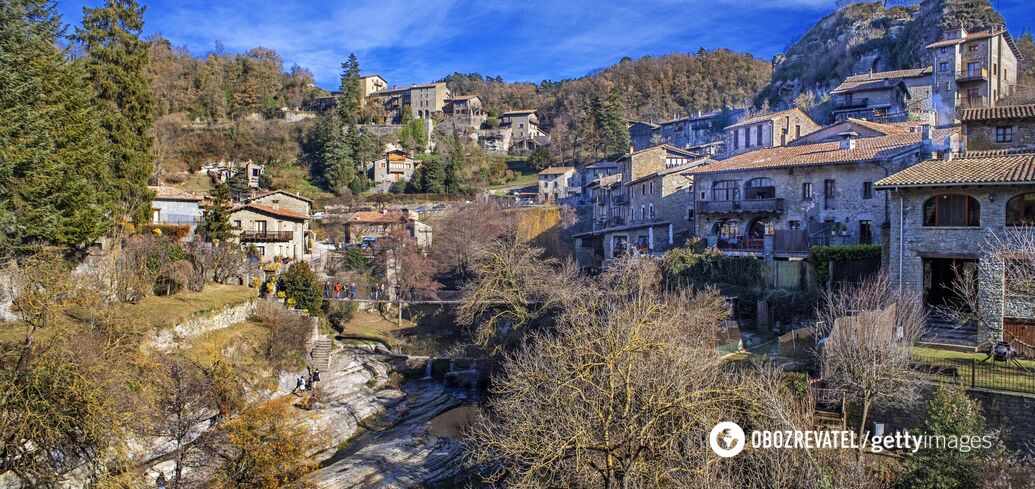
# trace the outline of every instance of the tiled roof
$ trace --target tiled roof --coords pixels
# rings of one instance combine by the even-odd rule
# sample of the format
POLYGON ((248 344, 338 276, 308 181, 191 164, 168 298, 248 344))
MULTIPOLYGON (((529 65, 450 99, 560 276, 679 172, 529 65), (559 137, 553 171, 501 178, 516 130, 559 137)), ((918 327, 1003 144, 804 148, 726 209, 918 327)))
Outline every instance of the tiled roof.
POLYGON ((510 115, 514 115, 534 113, 538 111, 535 109, 522 109, 520 110, 516 110, 508 111, 503 113, 502 116, 510 115))
POLYGON ((661 127, 657 124, 649 121, 629 120, 628 123, 629 125, 642 124, 646 125, 652 128, 656 128, 661 127))
MULTIPOLYGON (((854 149, 840 149, 841 141, 833 141, 802 145, 784 146, 757 150, 745 153, 693 170, 696 173, 711 173, 743 170, 784 168, 873 161, 888 158, 919 149, 922 137, 920 133, 904 133, 884 136, 856 139, 854 149)), ((952 130, 935 130, 932 139, 937 140, 948 135, 952 130)))
POLYGON ((241 210, 250 209, 274 215, 279 217, 283 217, 291 219, 296 219, 305 220, 309 218, 309 216, 282 208, 278 208, 269 206, 251 203, 247 203, 234 209, 233 212, 237 212, 241 210))
POLYGON ((860 119, 852 118, 850 117, 846 119, 851 123, 882 133, 886 135, 895 134, 907 133, 911 132, 910 124, 895 124, 881 123, 860 119))
POLYGON ((540 175, 563 174, 564 173, 575 170, 575 168, 570 166, 563 166, 559 167, 549 167, 543 170, 538 173, 540 175))
POLYGON ((1035 118, 1035 104, 1029 104, 1027 105, 999 106, 993 107, 966 108, 961 111, 961 121, 970 121, 1000 119, 1014 119, 1035 118))
POLYGON ((282 190, 275 190, 271 191, 257 195, 253 197, 246 199, 246 202, 251 202, 257 199, 265 197, 271 195, 275 194, 279 194, 283 195, 300 200, 304 201, 311 204, 313 203, 313 201, 300 195, 292 193, 282 190))
POLYGON ((598 161, 593 163, 586 166, 585 169, 598 169, 615 168, 620 166, 620 163, 616 161, 598 161))
POLYGON ((805 117, 811 119, 811 118, 798 108, 794 108, 778 112, 765 114, 745 119, 726 127, 728 129, 770 120, 785 116, 790 114, 796 112, 805 117))
POLYGON ((611 175, 607 175, 599 178, 590 183, 588 186, 605 187, 615 184, 620 182, 622 178, 622 174, 615 174, 611 175))
POLYGON ((685 157, 690 157, 690 158, 698 156, 696 153, 688 151, 666 143, 656 146, 646 148, 628 153, 626 155, 622 156, 620 160, 628 159, 631 156, 654 150, 658 148, 662 148, 669 152, 685 157))
POLYGON ((188 201, 199 202, 203 200, 203 197, 192 192, 173 187, 165 186, 149 186, 150 189, 155 192, 156 200, 188 201))
POLYGON ((890 81, 893 85, 903 78, 912 78, 925 76, 931 74, 934 69, 931 67, 922 68, 898 70, 871 73, 849 76, 837 87, 830 92, 833 93, 840 93, 858 89, 871 89, 880 88, 882 83, 890 81))
POLYGON ((966 37, 941 40, 927 45, 927 48, 935 48, 954 45, 969 41, 979 40, 988 38, 998 34, 1003 31, 996 32, 988 31, 983 32, 967 33, 966 37))
POLYGON ((632 180, 627 183, 631 185, 639 182, 648 180, 652 178, 683 172, 715 163, 715 161, 708 158, 702 158, 679 166, 668 168, 648 174, 632 180))
POLYGON ((451 100, 469 100, 477 98, 479 98, 478 95, 457 95, 459 96, 454 96, 449 99, 451 100))
POLYGON ((405 218, 405 214, 398 212, 391 212, 383 213, 371 211, 360 211, 350 214, 345 220, 346 223, 388 223, 399 222, 405 218))
POLYGON ((887 188, 892 187, 935 186, 973 184, 1030 183, 1035 183, 1035 153, 999 156, 975 156, 969 155, 948 160, 931 160, 922 162, 876 182, 874 186, 887 188))

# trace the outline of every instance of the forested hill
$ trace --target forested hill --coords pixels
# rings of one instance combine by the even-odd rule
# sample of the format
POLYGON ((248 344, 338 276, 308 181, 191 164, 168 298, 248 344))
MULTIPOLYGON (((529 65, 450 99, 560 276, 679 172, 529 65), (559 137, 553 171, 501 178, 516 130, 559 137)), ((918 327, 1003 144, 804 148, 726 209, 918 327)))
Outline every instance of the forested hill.
POLYGON ((751 102, 756 94, 769 83, 771 72, 770 63, 747 54, 722 49, 707 51, 702 49, 695 53, 648 56, 634 60, 626 57, 618 63, 583 77, 555 82, 527 83, 507 83, 497 77, 487 77, 477 73, 467 74, 455 73, 444 78, 453 93, 478 94, 487 108, 499 112, 514 109, 534 108, 540 110, 542 124, 551 135, 551 141, 570 156, 574 152, 579 160, 592 155, 595 145, 590 142, 597 136, 593 128, 595 101, 608 100, 618 105, 627 118, 660 121, 686 115, 691 112, 717 110, 725 106, 743 105, 751 102))
POLYGON ((831 89, 850 74, 871 69, 879 71, 919 67, 927 63, 925 46, 939 39, 944 28, 961 25, 971 31, 982 30, 1002 26, 1005 20, 991 5, 988 0, 929 0, 923 2, 913 1, 885 2, 842 2, 848 4, 820 20, 776 59, 772 82, 764 89, 756 103, 761 104, 765 99, 773 106, 788 106, 802 91, 812 91, 821 95, 831 89))

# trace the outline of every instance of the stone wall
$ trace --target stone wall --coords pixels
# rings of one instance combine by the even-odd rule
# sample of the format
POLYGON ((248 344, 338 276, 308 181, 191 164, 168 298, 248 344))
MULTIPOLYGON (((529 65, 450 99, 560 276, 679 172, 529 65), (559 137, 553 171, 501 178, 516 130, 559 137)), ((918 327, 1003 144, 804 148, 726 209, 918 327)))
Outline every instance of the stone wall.
POLYGON ((229 327, 247 320, 254 314, 258 299, 253 299, 244 303, 226 307, 220 310, 207 313, 200 313, 180 324, 170 329, 166 329, 155 332, 152 341, 155 348, 161 351, 168 351, 174 348, 177 342, 198 337, 208 332, 229 327))
POLYGON ((968 151, 991 150, 998 150, 1022 147, 1035 147, 1035 121, 979 121, 969 122, 965 125, 964 142, 968 151), (1012 142, 996 143, 996 127, 1012 127, 1012 142))

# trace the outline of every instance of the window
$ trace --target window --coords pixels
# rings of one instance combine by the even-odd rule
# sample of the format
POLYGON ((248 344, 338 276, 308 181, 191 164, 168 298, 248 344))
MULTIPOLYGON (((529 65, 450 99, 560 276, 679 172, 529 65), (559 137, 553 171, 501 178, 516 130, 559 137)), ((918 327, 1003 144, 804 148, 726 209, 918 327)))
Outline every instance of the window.
POLYGON ((939 51, 941 55, 942 54, 946 54, 947 52, 947 48, 945 47, 941 47, 939 51))
POLYGON ((871 244, 873 240, 872 227, 872 221, 868 220, 859 220, 859 244, 871 244))
POLYGON ((800 138, 801 136, 801 126, 800 124, 796 124, 795 127, 795 138, 800 138))
POLYGON ((655 214, 654 207, 653 203, 649 204, 648 203, 649 216, 652 220, 655 218, 655 214))
POLYGON ((703 191, 701 193, 701 201, 706 200, 706 193, 707 192, 703 191))
POLYGON ((738 149, 739 147, 739 130, 734 129, 736 130, 731 131, 733 132, 733 142, 732 140, 733 149, 738 149))
POLYGON ((756 145, 758 146, 762 146, 763 144, 763 125, 758 125, 756 128, 756 145))
POLYGON ((1006 205, 1006 225, 1015 226, 1023 225, 1028 226, 1035 225, 1035 193, 1026 193, 1014 197, 1009 200, 1006 205))
POLYGON ((996 128, 996 143, 1008 143, 1012 142, 1012 126, 1000 126, 996 128))
POLYGON ((811 200, 813 197, 813 188, 811 182, 804 182, 802 185, 802 198, 805 200, 811 200))
POLYGON ((743 131, 744 131, 744 147, 748 149, 751 145, 750 134, 750 129, 749 127, 745 127, 743 131))
POLYGON ((941 62, 939 66, 939 71, 944 72, 948 72, 949 70, 949 63, 947 62, 941 62))
POLYGON ((716 181, 713 185, 713 200, 718 201, 730 201, 739 200, 739 182, 734 180, 724 180, 722 181, 716 181))
POLYGON ((690 206, 687 211, 687 220, 689 221, 693 221, 694 219, 694 209, 690 206))
POLYGON ((649 181, 651 182, 648 182, 648 193, 652 195, 653 195, 653 181, 649 181))
POLYGON ((640 185, 641 191, 641 195, 646 195, 647 191, 646 193, 647 188, 646 184, 642 184, 640 185))
POLYGON ((971 197, 965 195, 947 194, 933 197, 927 200, 924 204, 923 226, 940 227, 966 227, 979 226, 979 203, 971 197))
POLYGON ((723 239, 737 238, 740 234, 738 221, 734 220, 724 220, 722 221, 717 221, 713 226, 712 232, 723 239))
POLYGON ((240 220, 234 220, 233 222, 233 226, 240 228, 242 227, 242 221, 240 220))
POLYGON ((772 179, 764 177, 750 179, 745 185, 745 199, 771 199, 775 198, 775 187, 772 179))
POLYGON ((835 181, 832 179, 825 179, 824 182, 824 209, 828 210, 832 209, 832 202, 834 194, 835 185, 835 181))
POLYGON ((793 230, 799 230, 801 227, 801 222, 798 220, 792 220, 788 221, 788 229, 793 230))
POLYGON ((266 255, 265 254, 265 246, 257 245, 255 247, 257 255, 261 257, 266 255))
POLYGON ((871 199, 873 195, 873 191, 872 182, 867 181, 863 182, 862 195, 863 199, 871 199))

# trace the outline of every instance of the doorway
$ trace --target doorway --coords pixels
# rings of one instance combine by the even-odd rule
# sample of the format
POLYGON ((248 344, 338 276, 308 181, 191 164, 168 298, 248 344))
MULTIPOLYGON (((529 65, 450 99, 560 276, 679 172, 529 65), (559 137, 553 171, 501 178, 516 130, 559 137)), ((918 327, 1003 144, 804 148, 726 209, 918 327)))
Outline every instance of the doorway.
POLYGON ((944 307, 968 310, 966 299, 960 295, 959 283, 967 283, 976 284, 978 259, 952 258, 923 258, 924 297, 925 306, 933 308, 944 307))

